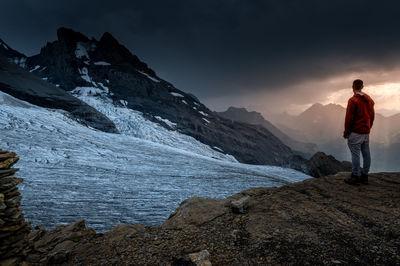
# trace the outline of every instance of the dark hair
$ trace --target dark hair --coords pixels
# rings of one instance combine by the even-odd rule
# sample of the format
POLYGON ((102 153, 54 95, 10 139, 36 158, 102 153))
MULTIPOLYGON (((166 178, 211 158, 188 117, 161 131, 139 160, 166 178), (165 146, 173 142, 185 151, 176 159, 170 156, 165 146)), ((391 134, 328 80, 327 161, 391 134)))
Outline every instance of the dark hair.
POLYGON ((361 90, 363 87, 363 81, 359 79, 357 79, 353 81, 353 88, 357 90, 361 90))

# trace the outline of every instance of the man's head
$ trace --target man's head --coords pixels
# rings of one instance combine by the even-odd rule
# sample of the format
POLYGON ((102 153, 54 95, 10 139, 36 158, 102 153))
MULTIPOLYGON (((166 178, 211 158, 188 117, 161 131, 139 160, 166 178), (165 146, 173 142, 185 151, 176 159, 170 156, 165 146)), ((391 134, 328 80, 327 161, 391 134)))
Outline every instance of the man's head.
POLYGON ((353 91, 360 91, 362 90, 364 86, 363 85, 363 81, 359 79, 357 79, 353 81, 353 87, 352 85, 353 91))

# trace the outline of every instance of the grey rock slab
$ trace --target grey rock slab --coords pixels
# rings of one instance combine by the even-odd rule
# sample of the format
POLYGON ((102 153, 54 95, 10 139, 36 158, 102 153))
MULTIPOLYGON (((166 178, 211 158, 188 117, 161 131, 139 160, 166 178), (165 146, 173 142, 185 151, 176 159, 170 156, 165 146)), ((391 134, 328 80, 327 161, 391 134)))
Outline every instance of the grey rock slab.
POLYGON ((197 197, 193 197, 182 202, 181 204, 169 218, 164 222, 162 226, 166 229, 179 229, 184 228, 187 226, 194 225, 198 226, 214 219, 228 212, 228 209, 224 205, 223 200, 212 199, 197 197))
POLYGON ((231 204, 232 212, 241 214, 245 213, 246 209, 247 209, 250 197, 246 195, 246 196, 240 198, 240 199, 232 201, 231 204))

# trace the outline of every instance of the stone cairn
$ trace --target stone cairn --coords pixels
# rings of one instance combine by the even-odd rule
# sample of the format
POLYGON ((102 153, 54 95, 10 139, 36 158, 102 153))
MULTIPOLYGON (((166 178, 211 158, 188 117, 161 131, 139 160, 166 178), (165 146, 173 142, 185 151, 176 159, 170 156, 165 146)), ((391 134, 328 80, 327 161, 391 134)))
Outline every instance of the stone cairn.
POLYGON ((21 183, 24 179, 15 177, 14 174, 20 169, 16 168, 11 168, 19 159, 15 153, 6 151, 0 149, 0 265, 13 265, 18 264, 27 254, 29 246, 28 241, 28 235, 30 231, 30 224, 25 221, 22 212, 19 208, 21 199, 20 193, 18 190, 17 185, 21 183))

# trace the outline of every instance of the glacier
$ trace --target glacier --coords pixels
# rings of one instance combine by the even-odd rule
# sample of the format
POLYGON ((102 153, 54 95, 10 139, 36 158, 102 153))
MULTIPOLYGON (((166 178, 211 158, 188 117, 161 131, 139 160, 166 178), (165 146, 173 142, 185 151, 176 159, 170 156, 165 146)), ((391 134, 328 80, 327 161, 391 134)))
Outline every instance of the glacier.
MULTIPOLYGON (((121 106, 116 105, 108 96, 108 90, 104 90, 102 91, 95 87, 92 88, 91 91, 96 91, 96 93, 86 93, 90 89, 83 90, 79 89, 82 87, 78 87, 71 92, 71 94, 94 108, 110 119, 116 126, 119 132, 124 135, 132 136, 148 140, 152 142, 161 144, 202 155, 209 157, 225 159, 231 161, 237 161, 234 157, 228 154, 224 154, 214 150, 209 146, 202 143, 190 136, 185 135, 173 130, 168 130, 156 123, 152 122, 145 118, 141 112, 127 108, 127 102, 123 100, 120 100, 121 106)), ((154 116, 154 118, 168 125, 171 129, 175 128, 176 124, 166 119, 159 116, 154 116)))
POLYGON ((311 177, 294 170, 271 166, 249 165, 236 162, 233 157, 217 151, 187 136, 174 131, 170 131, 144 118, 140 113, 122 106, 118 107, 94 97, 85 100, 96 106, 113 118, 122 134, 110 134, 86 127, 69 118, 68 113, 58 110, 42 108, 17 99, 0 91, 0 148, 16 152, 20 157, 20 161, 15 165, 21 170, 16 175, 24 178, 24 182, 19 186, 23 198, 22 206, 26 219, 34 226, 42 225, 46 228, 52 228, 58 225, 70 223, 81 218, 86 219, 87 225, 99 232, 107 231, 120 223, 154 225, 162 223, 183 200, 194 196, 223 198, 251 187, 271 187, 304 180, 311 177))

